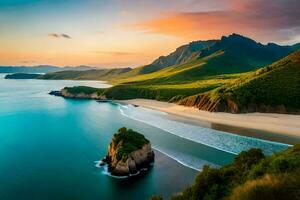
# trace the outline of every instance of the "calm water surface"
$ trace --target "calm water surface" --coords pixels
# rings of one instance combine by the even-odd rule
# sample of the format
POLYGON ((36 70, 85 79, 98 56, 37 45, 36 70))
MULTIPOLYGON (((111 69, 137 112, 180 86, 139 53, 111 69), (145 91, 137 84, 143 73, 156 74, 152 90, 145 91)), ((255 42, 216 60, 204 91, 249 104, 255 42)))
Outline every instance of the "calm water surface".
POLYGON ((166 197, 177 192, 192 182, 198 170, 205 164, 220 166, 230 162, 239 151, 253 147, 263 148, 266 153, 287 148, 287 145, 242 137, 173 120, 167 114, 145 109, 87 100, 69 100, 48 95, 48 91, 60 89, 67 86, 83 85, 97 87, 108 87, 104 83, 89 81, 58 81, 36 80, 5 80, 0 73, 0 199, 11 200, 21 200, 86 199, 147 199, 154 194, 160 194, 166 197), (95 167, 95 162, 106 154, 107 146, 116 130, 124 126, 134 129, 143 133, 150 139, 153 146, 157 149, 155 166, 144 176, 127 180, 121 179, 115 179, 107 175, 103 169, 95 167))

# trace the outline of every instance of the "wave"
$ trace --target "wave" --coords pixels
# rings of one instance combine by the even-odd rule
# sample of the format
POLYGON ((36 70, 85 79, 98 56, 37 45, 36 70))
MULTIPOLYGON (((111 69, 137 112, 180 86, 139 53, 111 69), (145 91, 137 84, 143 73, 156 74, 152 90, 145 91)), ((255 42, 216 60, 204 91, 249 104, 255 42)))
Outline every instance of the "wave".
POLYGON ((174 156, 156 147, 154 147, 152 148, 159 152, 172 159, 184 166, 192 169, 197 171, 201 171, 203 166, 206 165, 212 166, 215 167, 219 167, 219 166, 209 162, 203 160, 197 159, 196 163, 190 164, 192 163, 187 160, 187 157, 186 155, 182 156, 186 158, 186 159, 180 159, 178 154, 174 156))
POLYGON ((222 131, 215 130, 198 126, 187 124, 182 122, 176 121, 169 119, 166 115, 161 112, 157 112, 153 110, 145 108, 140 107, 136 107, 129 105, 126 106, 119 104, 119 109, 122 115, 127 117, 147 124, 156 127, 176 136, 199 143, 222 151, 234 154, 238 154, 242 151, 247 150, 251 148, 261 148, 265 154, 269 155, 277 151, 283 150, 287 148, 292 145, 275 142, 260 139, 244 136, 234 134, 222 131))
POLYGON ((143 171, 147 171, 148 170, 147 168, 143 168, 136 173, 134 174, 130 174, 126 176, 117 176, 113 175, 108 171, 108 167, 107 164, 106 164, 102 166, 100 165, 101 161, 101 160, 97 161, 93 161, 95 162, 95 167, 103 169, 102 174, 109 176, 113 178, 121 179, 125 179, 127 178, 136 176, 140 174, 142 170, 143 171))
MULTIPOLYGON (((166 156, 171 159, 179 163, 184 166, 192 169, 197 171, 201 171, 203 166, 206 165, 208 165, 214 167, 221 167, 217 165, 197 158, 194 158, 185 154, 176 153, 172 152, 168 153, 167 152, 166 150, 163 150, 158 147, 151 147, 155 150, 166 156)), ((101 160, 97 161, 93 161, 95 162, 95 167, 104 169, 103 173, 107 175, 113 176, 108 172, 107 167, 106 165, 101 166, 101 160)), ((127 177, 128 176, 124 176, 123 178, 127 177)), ((138 174, 134 174, 132 175, 136 175, 138 174)))

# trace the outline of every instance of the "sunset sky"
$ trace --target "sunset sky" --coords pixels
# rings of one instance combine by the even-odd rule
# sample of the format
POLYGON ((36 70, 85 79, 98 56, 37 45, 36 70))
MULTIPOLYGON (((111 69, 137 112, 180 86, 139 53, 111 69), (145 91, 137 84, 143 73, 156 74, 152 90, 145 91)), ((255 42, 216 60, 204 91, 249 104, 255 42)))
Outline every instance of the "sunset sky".
POLYGON ((32 65, 47 64, 63 66, 68 65, 88 65, 100 67, 133 67, 149 63, 158 56, 167 54, 179 46, 194 40, 216 39, 234 32, 245 35, 263 43, 274 42, 281 44, 289 44, 300 42, 300 0, 247 0, 241 1, 233 0, 143 0, 0 0, 0 65, 32 65))

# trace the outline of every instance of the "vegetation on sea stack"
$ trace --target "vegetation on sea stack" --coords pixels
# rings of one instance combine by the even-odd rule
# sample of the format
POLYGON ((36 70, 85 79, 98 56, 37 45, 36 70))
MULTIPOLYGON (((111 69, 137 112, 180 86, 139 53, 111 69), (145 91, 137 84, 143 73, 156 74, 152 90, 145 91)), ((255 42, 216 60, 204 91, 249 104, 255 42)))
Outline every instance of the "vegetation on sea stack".
POLYGON ((117 133, 114 134, 114 137, 112 142, 116 145, 117 149, 117 159, 120 160, 125 160, 127 159, 129 154, 134 151, 142 148, 144 145, 149 143, 149 140, 148 140, 141 134, 132 130, 133 129, 127 129, 124 127, 122 128, 120 128, 117 133))
POLYGON ((108 152, 106 156, 102 160, 102 165, 108 164, 108 169, 111 174, 117 176, 126 176, 134 174, 138 174, 139 172, 150 168, 152 163, 154 162, 154 153, 151 147, 150 141, 146 139, 143 135, 130 129, 123 128, 119 129, 117 133, 115 133, 113 138, 108 147, 108 152))

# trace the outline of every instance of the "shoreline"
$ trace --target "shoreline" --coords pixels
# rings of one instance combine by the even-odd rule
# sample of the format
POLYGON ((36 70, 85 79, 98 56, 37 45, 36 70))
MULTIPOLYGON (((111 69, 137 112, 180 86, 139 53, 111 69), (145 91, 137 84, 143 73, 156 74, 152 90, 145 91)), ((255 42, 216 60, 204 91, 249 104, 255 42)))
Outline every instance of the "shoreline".
POLYGON ((294 144, 300 141, 300 115, 283 114, 263 113, 258 113, 236 114, 216 112, 212 113, 213 112, 202 111, 197 109, 193 107, 188 107, 166 102, 156 101, 157 100, 137 99, 133 99, 131 100, 127 100, 115 101, 123 104, 129 104, 143 107, 163 112, 179 117, 184 118, 185 120, 197 123, 197 121, 200 126, 206 123, 210 123, 211 127, 209 128, 214 128, 214 125, 227 126, 234 128, 248 129, 251 130, 248 134, 244 134, 237 132, 232 133, 251 137, 285 143, 294 144))

